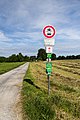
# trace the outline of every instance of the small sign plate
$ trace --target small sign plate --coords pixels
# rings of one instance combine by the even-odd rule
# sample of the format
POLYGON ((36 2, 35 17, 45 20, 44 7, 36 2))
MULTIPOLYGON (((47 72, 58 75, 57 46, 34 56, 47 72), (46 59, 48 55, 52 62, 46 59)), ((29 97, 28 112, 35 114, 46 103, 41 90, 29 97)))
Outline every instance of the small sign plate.
POLYGON ((52 46, 46 46, 46 53, 52 53, 53 51, 52 52, 53 48, 52 46))
POLYGON ((53 38, 44 38, 44 45, 46 46, 51 45, 52 47, 55 43, 55 39, 53 38))
POLYGON ((50 54, 49 52, 47 55, 47 58, 51 58, 52 56, 51 52, 50 54))
POLYGON ((46 65, 46 72, 49 74, 51 74, 52 70, 52 63, 51 62, 47 62, 46 65))

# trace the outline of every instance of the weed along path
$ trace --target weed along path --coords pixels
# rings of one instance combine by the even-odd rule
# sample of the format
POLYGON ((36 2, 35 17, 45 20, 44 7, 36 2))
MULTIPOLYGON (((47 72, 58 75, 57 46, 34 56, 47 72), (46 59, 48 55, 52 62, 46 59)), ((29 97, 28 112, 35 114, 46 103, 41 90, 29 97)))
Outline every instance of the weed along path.
POLYGON ((19 105, 20 101, 19 97, 20 99, 20 93, 21 91, 23 78, 25 74, 28 67, 29 63, 25 63, 27 64, 22 65, 19 67, 6 73, 2 75, 0 75, 0 120, 22 120, 20 107, 19 105))

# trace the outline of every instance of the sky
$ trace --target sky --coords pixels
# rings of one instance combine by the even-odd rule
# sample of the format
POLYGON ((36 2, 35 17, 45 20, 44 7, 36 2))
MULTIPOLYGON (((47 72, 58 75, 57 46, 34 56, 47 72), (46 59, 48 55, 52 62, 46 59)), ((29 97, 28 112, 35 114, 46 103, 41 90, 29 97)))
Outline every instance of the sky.
POLYGON ((51 25, 55 27, 56 31, 56 35, 54 36, 55 42, 55 44, 53 48, 53 54, 54 52, 57 56, 62 55, 76 55, 80 54, 80 0, 0 0, 0 56, 9 56, 13 54, 17 54, 21 52, 23 55, 34 56, 32 55, 37 55, 38 51, 40 48, 44 48, 45 50, 44 43, 44 36, 42 32, 45 25, 51 25))

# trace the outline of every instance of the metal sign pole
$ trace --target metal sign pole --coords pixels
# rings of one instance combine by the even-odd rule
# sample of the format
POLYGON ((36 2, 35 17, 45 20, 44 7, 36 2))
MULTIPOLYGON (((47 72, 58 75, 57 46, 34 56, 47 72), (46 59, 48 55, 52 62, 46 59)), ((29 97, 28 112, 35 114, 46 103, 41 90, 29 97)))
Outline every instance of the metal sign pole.
POLYGON ((48 95, 50 95, 50 82, 49 75, 47 75, 48 81, 48 95))
MULTIPOLYGON (((50 79, 49 74, 47 75, 48 81, 48 95, 50 95, 50 79)), ((48 57, 48 61, 49 63, 49 59, 48 57)))

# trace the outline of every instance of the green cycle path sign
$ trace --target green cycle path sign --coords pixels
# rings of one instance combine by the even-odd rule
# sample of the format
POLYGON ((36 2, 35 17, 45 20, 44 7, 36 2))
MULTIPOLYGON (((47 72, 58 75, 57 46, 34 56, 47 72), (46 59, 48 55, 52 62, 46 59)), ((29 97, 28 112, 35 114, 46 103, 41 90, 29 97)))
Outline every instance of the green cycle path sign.
POLYGON ((46 65, 46 71, 48 74, 49 76, 51 74, 52 70, 52 63, 51 62, 47 62, 46 65))
POLYGON ((49 52, 47 55, 47 58, 51 58, 52 56, 51 52, 50 54, 49 52))

